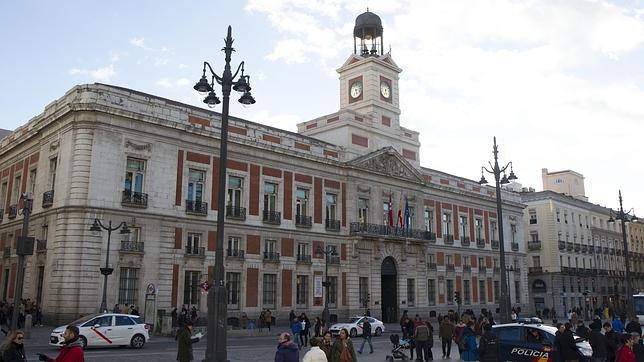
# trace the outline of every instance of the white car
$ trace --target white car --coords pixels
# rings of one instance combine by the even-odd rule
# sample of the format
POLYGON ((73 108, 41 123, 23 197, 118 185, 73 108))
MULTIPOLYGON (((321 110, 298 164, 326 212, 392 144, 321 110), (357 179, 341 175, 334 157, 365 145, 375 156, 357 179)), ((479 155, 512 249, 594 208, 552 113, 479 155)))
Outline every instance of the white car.
POLYGON ((382 334, 385 329, 384 324, 380 321, 372 317, 358 316, 352 318, 346 323, 337 323, 331 326, 329 330, 334 336, 340 333, 340 330, 344 328, 348 330, 351 337, 361 336, 363 332, 362 325, 365 318, 368 318, 369 322, 371 326, 372 335, 378 336, 382 334))
MULTIPOLYGON (((142 348, 149 339, 149 325, 145 324, 139 316, 126 314, 108 313, 102 313, 88 315, 68 324, 78 326, 80 333, 79 339, 83 345, 83 348, 88 347, 119 346, 130 346, 137 349, 142 348)), ((64 343, 63 333, 68 325, 64 325, 56 328, 51 332, 49 345, 53 346, 62 347, 64 343)))

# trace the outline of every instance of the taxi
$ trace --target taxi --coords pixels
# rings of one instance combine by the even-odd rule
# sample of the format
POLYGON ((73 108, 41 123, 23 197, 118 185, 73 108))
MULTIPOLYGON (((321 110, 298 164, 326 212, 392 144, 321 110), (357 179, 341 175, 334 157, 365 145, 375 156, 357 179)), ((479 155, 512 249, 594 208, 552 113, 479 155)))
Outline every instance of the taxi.
MULTIPOLYGON (((555 362, 561 360, 555 344, 555 334, 558 330, 554 327, 537 323, 512 323, 508 324, 493 325, 492 332, 498 337, 499 359, 502 361, 535 362, 555 362)), ((591 361, 592 353, 592 349, 588 341, 574 334, 575 341, 579 354, 579 360, 584 362, 591 361)))
POLYGON ((136 349, 142 348, 149 339, 149 326, 143 322, 139 316, 126 314, 110 313, 101 313, 86 316, 70 323, 56 328, 51 332, 49 345, 59 347, 64 346, 64 339, 63 335, 65 330, 68 325, 73 325, 78 327, 80 332, 79 339, 83 348, 90 347, 117 346, 130 346, 136 349))

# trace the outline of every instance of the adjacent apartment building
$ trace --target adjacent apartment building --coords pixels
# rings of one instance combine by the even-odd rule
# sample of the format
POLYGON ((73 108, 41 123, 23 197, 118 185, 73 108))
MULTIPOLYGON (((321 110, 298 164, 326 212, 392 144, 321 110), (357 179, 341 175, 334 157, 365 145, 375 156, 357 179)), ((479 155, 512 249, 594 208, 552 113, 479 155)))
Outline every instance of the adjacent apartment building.
MULTIPOLYGON (((398 79, 401 70, 381 46, 365 51, 365 41, 381 41, 382 26, 377 15, 367 12, 356 18, 355 40, 361 44, 340 68, 340 111, 300 124, 296 133, 237 118, 230 119, 226 185, 218 185, 220 114, 134 90, 102 84, 78 85, 0 142, 1 207, 0 242, 4 254, 0 262, 1 298, 11 301, 15 290, 17 237, 21 228, 18 194, 25 190, 36 196, 29 231, 37 240, 34 255, 27 257, 23 297, 37 300, 50 323, 97 311, 101 301, 103 280, 100 270, 108 252, 114 273, 108 277, 108 304, 137 304, 150 323, 158 311, 186 304, 205 311, 206 299, 199 285, 212 277, 217 242, 224 243, 229 315, 255 317, 268 307, 281 323, 291 310, 319 316, 324 304, 323 274, 328 263, 330 313, 342 318, 371 309, 373 315, 394 322, 403 310, 427 315, 457 308, 452 299, 455 291, 462 293, 463 309, 496 309, 499 297, 498 224, 504 222, 512 305, 526 307, 528 294, 521 195, 503 190, 503 220, 497 218, 494 190, 473 181, 421 166, 419 133, 401 126, 398 79), (108 248, 108 233, 89 231, 94 220, 126 222, 132 232, 126 236, 114 231, 108 248), (216 213, 226 212, 225 240, 216 240, 216 213), (226 187, 226 210, 217 210, 217 189, 226 187), (327 258, 319 252, 328 248, 335 252, 327 258)), ((451 157, 449 148, 439 157, 451 157)))

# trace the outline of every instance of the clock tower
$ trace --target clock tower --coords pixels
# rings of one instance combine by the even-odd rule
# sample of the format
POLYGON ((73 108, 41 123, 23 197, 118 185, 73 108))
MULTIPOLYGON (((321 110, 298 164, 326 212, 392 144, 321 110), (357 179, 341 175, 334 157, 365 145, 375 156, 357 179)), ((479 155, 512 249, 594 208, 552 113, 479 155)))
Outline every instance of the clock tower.
POLYGON ((337 71, 339 75, 340 85, 340 109, 337 113, 299 124, 297 132, 342 146, 346 149, 345 160, 349 160, 386 147, 392 147, 416 167, 420 167, 418 133, 400 126, 399 75, 402 71, 393 60, 390 52, 384 53, 383 34, 383 26, 379 16, 368 11, 356 17, 353 33, 354 51, 337 71))

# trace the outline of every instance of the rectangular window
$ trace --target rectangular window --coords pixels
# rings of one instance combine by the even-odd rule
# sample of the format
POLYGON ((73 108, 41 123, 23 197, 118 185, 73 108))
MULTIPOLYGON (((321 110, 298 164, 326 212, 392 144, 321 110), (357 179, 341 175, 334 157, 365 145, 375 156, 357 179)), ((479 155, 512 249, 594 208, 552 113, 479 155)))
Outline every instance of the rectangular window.
POLYGON ((358 221, 361 223, 365 224, 369 223, 369 200, 365 198, 359 198, 358 201, 358 221))
POLYGON ((37 302, 42 300, 44 277, 45 270, 44 272, 45 267, 43 266, 39 266, 38 269, 38 275, 37 290, 37 294, 36 298, 37 302))
POLYGON ((34 168, 29 171, 29 184, 27 190, 27 191, 32 193, 33 194, 35 193, 36 183, 37 170, 34 168))
POLYGON ((410 229, 414 227, 414 223, 413 222, 415 214, 415 210, 414 207, 410 206, 409 207, 409 215, 405 217, 407 217, 407 228, 411 228, 410 229))
POLYGON ((446 279, 446 296, 447 304, 454 304, 454 281, 450 279, 446 279))
POLYGON ((443 234, 446 235, 452 235, 452 231, 451 233, 452 228, 451 213, 449 213, 445 212, 444 214, 443 212, 443 220, 442 224, 443 228, 443 234))
POLYGON ((328 300, 329 305, 334 306, 334 308, 337 304, 338 282, 338 278, 335 276, 327 276, 328 280, 329 284, 330 282, 329 289, 329 302, 328 300))
POLYGON ((496 220, 492 220, 491 222, 490 220, 491 239, 494 240, 498 240, 498 227, 497 222, 496 220))
POLYGON ((469 239, 469 228, 468 217, 463 215, 461 215, 460 218, 460 225, 461 239, 465 237, 468 237, 469 239))
POLYGON ((471 266, 470 257, 471 256, 465 255, 463 256, 462 257, 462 265, 465 266, 471 266))
POLYGON ((428 209, 424 209, 424 219, 425 231, 432 233, 434 229, 433 225, 434 219, 434 217, 433 210, 428 209))
POLYGON ((301 257, 305 257, 310 256, 309 251, 309 245, 306 243, 298 243, 297 251, 298 259, 298 260, 302 260, 305 259, 301 257))
POLYGON ((226 272, 226 279, 228 295, 228 307, 235 309, 239 308, 240 304, 240 284, 241 274, 236 272, 226 272))
POLYGON ((262 301, 264 306, 275 306, 276 296, 277 278, 277 274, 264 274, 263 279, 263 297, 262 301))
POLYGON ((494 298, 495 302, 498 302, 499 300, 500 286, 500 282, 498 281, 494 281, 494 298))
POLYGON ((428 279, 428 304, 432 306, 436 304, 436 284, 434 279, 428 279))
POLYGON ((56 157, 49 159, 49 171, 48 182, 49 190, 53 190, 55 187, 56 178, 57 166, 57 157, 56 157))
POLYGON ((14 180, 13 188, 12 193, 12 204, 17 204, 20 198, 21 177, 22 176, 16 176, 14 180))
POLYGON ((493 259, 493 267, 495 268, 499 268, 499 259, 495 257, 493 259))
POLYGON ((486 291, 485 280, 479 280, 479 301, 481 304, 485 304, 487 302, 486 299, 486 291))
POLYGON ((187 238, 188 236, 186 248, 186 252, 189 254, 199 254, 199 250, 201 243, 201 234, 197 233, 188 233, 187 238))
POLYGON ((127 305, 138 304, 137 296, 138 292, 138 275, 139 269, 135 268, 129 268, 121 267, 120 270, 119 286, 118 303, 127 305))
POLYGON ((126 163, 126 170, 124 188, 126 192, 137 193, 142 193, 145 173, 145 161, 143 160, 128 157, 126 163))
POLYGON ((529 209, 529 223, 532 224, 537 224, 537 216, 536 209, 529 209))
POLYGON ((533 256, 532 259, 532 263, 534 267, 538 267, 542 266, 540 264, 540 256, 533 256))
POLYGON ((199 286, 201 277, 201 273, 198 271, 186 271, 184 281, 184 293, 183 304, 190 305, 199 305, 200 298, 200 294, 199 286))
POLYGON ((407 279, 407 303, 410 307, 415 305, 415 279, 407 279))
POLYGON ((369 303, 370 296, 369 292, 368 277, 360 277, 359 280, 359 295, 361 308, 367 308, 369 303))
POLYGON ((264 184, 264 212, 276 212, 277 210, 278 189, 278 185, 276 183, 266 182, 264 184))
POLYGON ((226 205, 232 207, 234 211, 239 208, 243 206, 243 178, 238 177, 234 176, 228 176, 228 184, 226 205))
POLYGON ((229 236, 228 241, 228 255, 232 256, 236 256, 239 255, 239 250, 241 250, 241 238, 236 236, 229 236))
POLYGON ((309 194, 309 190, 307 189, 298 187, 296 190, 296 216, 303 217, 308 216, 309 194))
POLYGON ((475 221, 475 236, 477 240, 483 240, 483 220, 479 218, 476 218, 475 221))
POLYGON ((446 257, 446 265, 454 265, 454 261, 453 260, 454 258, 452 254, 447 254, 446 257))
POLYGON ((517 230, 517 226, 516 224, 512 224, 510 225, 511 235, 511 242, 515 243, 516 242, 517 230))
POLYGON ((204 194, 203 196, 204 188, 205 176, 205 172, 203 171, 193 169, 189 169, 188 184, 188 191, 187 200, 195 202, 196 204, 200 204, 204 199, 204 194))
POLYGON ((7 194, 8 188, 8 184, 7 182, 3 182, 0 188, 0 208, 4 208, 6 201, 7 194))
POLYGON ((337 220, 337 194, 327 193, 325 198, 326 202, 326 219, 329 220, 337 220))
POLYGON ((470 280, 463 280, 463 298, 464 304, 468 305, 471 304, 470 284, 470 280))
POLYGON ((300 306, 306 306, 308 299, 308 277, 303 275, 298 275, 296 278, 296 304, 300 306))
POLYGON ((387 201, 383 202, 383 225, 389 225, 389 205, 387 201))
POLYGON ((264 246, 264 252, 267 253, 275 253, 277 249, 277 242, 274 240, 266 240, 264 246))

